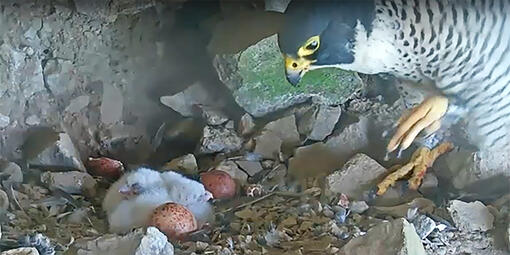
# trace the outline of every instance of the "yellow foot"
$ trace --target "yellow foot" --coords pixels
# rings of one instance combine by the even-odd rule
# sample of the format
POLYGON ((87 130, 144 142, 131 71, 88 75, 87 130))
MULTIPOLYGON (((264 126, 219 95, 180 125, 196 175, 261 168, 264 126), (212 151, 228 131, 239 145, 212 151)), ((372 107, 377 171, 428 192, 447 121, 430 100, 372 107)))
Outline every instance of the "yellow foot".
POLYGON ((400 151, 407 149, 412 143, 416 137, 421 131, 425 131, 427 134, 431 134, 439 129, 441 124, 440 120, 446 112, 448 107, 448 99, 441 96, 435 96, 427 99, 418 106, 411 110, 411 112, 402 116, 397 123, 398 127, 396 132, 390 141, 387 147, 387 151, 391 152, 400 147, 400 151))
POLYGON ((441 144, 432 150, 430 150, 427 148, 423 147, 414 152, 410 161, 410 162, 403 166, 397 165, 389 169, 393 172, 389 175, 381 182, 377 186, 378 188, 377 195, 381 195, 385 193, 387 189, 395 184, 395 182, 404 177, 412 171, 412 175, 409 181, 409 188, 416 191, 421 184, 422 180, 425 175, 427 169, 432 166, 435 160, 441 155, 453 149, 453 144, 447 142, 441 144))

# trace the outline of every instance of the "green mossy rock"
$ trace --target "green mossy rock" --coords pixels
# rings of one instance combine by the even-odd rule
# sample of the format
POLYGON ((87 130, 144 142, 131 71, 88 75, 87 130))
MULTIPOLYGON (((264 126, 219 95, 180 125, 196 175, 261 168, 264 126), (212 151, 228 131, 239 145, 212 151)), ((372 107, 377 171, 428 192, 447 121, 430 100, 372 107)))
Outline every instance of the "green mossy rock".
POLYGON ((219 55, 215 57, 214 63, 220 79, 233 93, 237 103, 252 115, 258 117, 305 101, 311 98, 317 103, 331 105, 342 104, 356 92, 362 89, 363 83, 356 73, 330 68, 311 71, 305 75, 297 87, 291 86, 285 79, 283 60, 277 42, 277 34, 260 41, 256 44, 235 55, 219 55))

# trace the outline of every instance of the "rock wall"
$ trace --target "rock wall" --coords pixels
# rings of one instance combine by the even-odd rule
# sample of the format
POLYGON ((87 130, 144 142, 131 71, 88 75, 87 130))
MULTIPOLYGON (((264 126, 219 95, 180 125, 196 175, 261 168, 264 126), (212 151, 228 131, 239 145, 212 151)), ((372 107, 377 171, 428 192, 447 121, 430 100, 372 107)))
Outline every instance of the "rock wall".
MULTIPOLYGON (((128 161, 142 161, 148 156, 143 151, 151 151, 151 137, 163 123, 175 123, 181 117, 159 103, 159 97, 177 92, 199 80, 212 80, 209 87, 217 86, 215 74, 199 34, 186 30, 185 26, 176 27, 176 10, 180 5, 179 1, 167 1, 160 3, 153 1, 127 1, 27 1, 2 1, 0 11, 0 149, 0 157, 12 160, 21 159, 23 148, 36 146, 42 136, 35 135, 35 141, 26 141, 26 132, 37 127, 49 127, 59 132, 65 132, 69 134, 82 157, 95 154, 115 154, 128 161), (136 147, 137 151, 133 154, 125 153, 136 147)), ((222 94, 221 89, 213 89, 212 99, 215 93, 222 94)))

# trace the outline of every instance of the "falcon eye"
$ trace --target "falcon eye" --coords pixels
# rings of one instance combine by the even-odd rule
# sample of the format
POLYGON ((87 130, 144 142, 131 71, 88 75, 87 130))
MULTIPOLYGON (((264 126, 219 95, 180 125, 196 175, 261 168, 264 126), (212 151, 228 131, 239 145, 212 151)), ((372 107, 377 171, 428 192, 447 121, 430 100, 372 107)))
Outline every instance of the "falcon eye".
POLYGON ((316 50, 318 46, 318 42, 317 41, 313 41, 309 43, 306 47, 306 49, 311 50, 316 50))
POLYGON ((320 38, 318 35, 316 36, 311 37, 299 48, 297 53, 298 57, 304 57, 309 56, 315 53, 315 51, 317 51, 320 46, 320 38))

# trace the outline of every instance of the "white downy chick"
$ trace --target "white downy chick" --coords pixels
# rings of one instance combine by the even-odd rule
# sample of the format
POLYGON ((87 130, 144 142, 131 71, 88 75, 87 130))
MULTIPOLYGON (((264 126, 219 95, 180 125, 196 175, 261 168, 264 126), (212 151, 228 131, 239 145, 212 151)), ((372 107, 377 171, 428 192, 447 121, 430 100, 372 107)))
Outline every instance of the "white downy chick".
POLYGON ((188 178, 176 172, 170 171, 166 171, 161 174, 166 186, 167 186, 168 192, 173 201, 182 205, 189 209, 192 212, 196 219, 199 227, 212 219, 213 214, 211 205, 208 201, 213 197, 211 193, 205 189, 202 183, 196 181, 188 178))
POLYGON ((187 207, 194 215, 200 226, 207 221, 212 213, 212 209, 208 202, 210 194, 204 189, 202 184, 187 178, 179 174, 172 172, 161 173, 147 168, 140 168, 132 172, 126 174, 110 187, 103 202, 103 208, 107 213, 111 232, 120 233, 124 233, 129 231, 134 228, 146 226, 154 209, 160 205, 169 202, 173 202, 181 204, 187 207))
POLYGON ((107 193, 103 202, 103 207, 107 214, 110 230, 110 232, 117 233, 124 233, 129 231, 134 228, 146 226, 155 208, 169 200, 169 197, 159 173, 147 168, 141 168, 129 173, 128 173, 111 186, 107 193))

